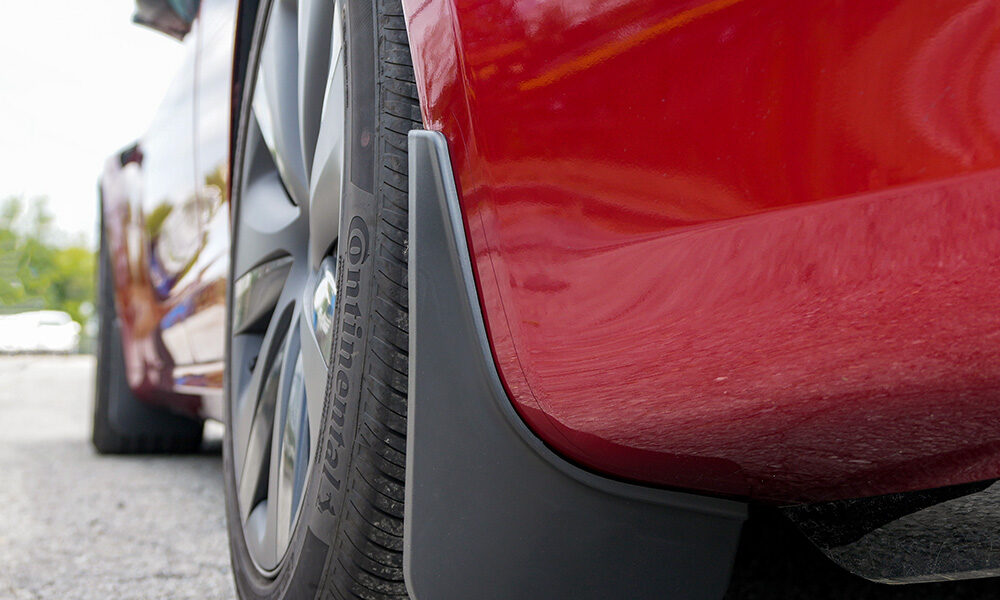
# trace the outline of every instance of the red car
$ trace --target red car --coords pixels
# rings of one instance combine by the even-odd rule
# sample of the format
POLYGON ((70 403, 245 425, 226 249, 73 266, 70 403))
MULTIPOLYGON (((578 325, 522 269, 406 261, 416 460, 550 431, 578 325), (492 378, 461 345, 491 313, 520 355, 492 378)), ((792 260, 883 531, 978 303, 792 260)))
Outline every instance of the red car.
POLYGON ((719 598, 724 595, 748 505, 774 506, 841 567, 874 581, 900 583, 1000 575, 993 483, 1000 470, 1000 0, 614 0, 202 0, 137 0, 136 20, 184 40, 189 59, 145 136, 109 161, 101 181, 100 344, 93 441, 100 452, 187 451, 199 446, 203 418, 225 422, 224 461, 229 532, 237 588, 243 598, 719 598))

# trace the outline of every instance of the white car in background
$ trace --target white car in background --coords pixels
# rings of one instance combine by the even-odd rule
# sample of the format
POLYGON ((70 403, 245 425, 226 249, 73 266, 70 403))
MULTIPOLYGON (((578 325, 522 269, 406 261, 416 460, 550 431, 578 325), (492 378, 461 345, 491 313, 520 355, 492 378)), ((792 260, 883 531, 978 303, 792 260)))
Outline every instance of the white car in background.
POLYGON ((41 310, 0 316, 0 353, 73 353, 78 351, 81 328, 80 324, 72 320, 69 314, 63 311, 41 310))

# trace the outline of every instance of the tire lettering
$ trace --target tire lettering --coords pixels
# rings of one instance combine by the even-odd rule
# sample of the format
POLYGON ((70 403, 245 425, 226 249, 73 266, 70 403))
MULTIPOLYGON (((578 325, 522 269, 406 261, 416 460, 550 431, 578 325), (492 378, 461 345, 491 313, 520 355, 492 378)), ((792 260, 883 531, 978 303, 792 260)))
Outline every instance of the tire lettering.
POLYGON ((354 363, 355 353, 361 349, 360 343, 363 331, 360 325, 361 310, 358 301, 361 290, 361 267, 369 256, 369 234, 367 226, 361 216, 356 216, 351 220, 348 235, 346 268, 342 287, 343 299, 336 368, 328 434, 323 459, 324 480, 332 490, 325 485, 321 487, 317 506, 320 511, 335 515, 335 497, 341 488, 342 481, 334 475, 340 464, 340 452, 346 445, 343 433, 346 417, 347 402, 354 388, 350 371, 354 363))

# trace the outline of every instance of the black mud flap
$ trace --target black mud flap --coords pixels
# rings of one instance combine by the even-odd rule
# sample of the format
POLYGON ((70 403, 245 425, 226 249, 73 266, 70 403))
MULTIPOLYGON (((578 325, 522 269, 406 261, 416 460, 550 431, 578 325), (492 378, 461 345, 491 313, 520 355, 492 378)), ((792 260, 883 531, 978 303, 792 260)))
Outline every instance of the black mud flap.
POLYGON ((492 358, 477 297, 445 137, 438 132, 412 131, 409 135, 409 274, 410 344, 404 564, 407 587, 413 600, 524 599, 720 599, 725 592, 747 508, 742 503, 633 485, 601 477, 573 465, 552 452, 522 423, 505 394, 492 358))

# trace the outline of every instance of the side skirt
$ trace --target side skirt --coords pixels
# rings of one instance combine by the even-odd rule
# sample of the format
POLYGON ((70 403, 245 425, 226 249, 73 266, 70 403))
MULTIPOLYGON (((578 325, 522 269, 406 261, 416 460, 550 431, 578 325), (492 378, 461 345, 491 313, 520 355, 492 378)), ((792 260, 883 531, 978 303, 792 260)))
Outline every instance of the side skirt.
POLYGON ((633 485, 602 477, 574 466, 551 451, 522 422, 507 397, 493 361, 476 292, 446 140, 439 132, 413 131, 409 135, 409 262, 410 352, 404 548, 404 570, 409 594, 414 600, 485 598, 542 598, 719 599, 725 593, 746 509, 743 503, 633 485))
POLYGON ((968 579, 1000 575, 1000 484, 993 480, 935 489, 787 507, 782 511, 827 557, 851 573, 875 582, 897 584, 968 579))

